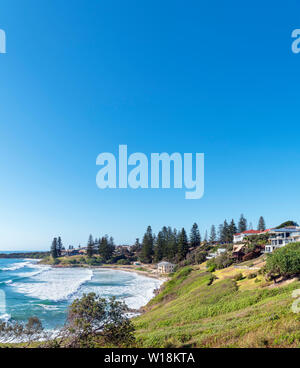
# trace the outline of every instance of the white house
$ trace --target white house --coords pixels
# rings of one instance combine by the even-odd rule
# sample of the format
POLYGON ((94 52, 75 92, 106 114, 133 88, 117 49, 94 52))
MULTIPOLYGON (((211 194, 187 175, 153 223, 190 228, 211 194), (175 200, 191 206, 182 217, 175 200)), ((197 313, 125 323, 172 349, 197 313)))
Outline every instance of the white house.
POLYGON ((157 268, 159 273, 165 274, 174 272, 175 266, 175 265, 169 262, 160 262, 159 264, 158 262, 157 268))
POLYGON ((275 249, 280 248, 290 243, 300 241, 300 227, 292 226, 291 227, 287 227, 278 229, 275 229, 270 232, 271 237, 270 238, 270 244, 265 245, 265 253, 270 253, 274 251, 275 249))
POLYGON ((268 229, 263 231, 255 230, 248 230, 241 233, 234 234, 233 239, 233 243, 238 243, 242 242, 245 237, 249 236, 258 235, 266 233, 267 233, 272 229, 268 229))
POLYGON ((216 252, 212 253, 209 253, 207 257, 205 258, 207 259, 211 259, 221 255, 222 254, 226 252, 226 248, 219 248, 216 252))

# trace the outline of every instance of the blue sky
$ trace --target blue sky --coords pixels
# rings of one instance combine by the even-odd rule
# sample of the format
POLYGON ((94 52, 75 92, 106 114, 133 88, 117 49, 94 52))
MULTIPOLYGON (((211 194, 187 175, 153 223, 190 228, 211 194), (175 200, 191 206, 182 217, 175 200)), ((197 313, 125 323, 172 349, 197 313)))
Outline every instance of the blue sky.
POLYGON ((0 0, 0 28, 7 33, 7 54, 0 54, 0 250, 21 249, 48 249, 54 236, 61 235, 65 245, 85 244, 90 233, 98 237, 106 233, 113 235, 117 243, 132 243, 137 236, 141 237, 149 223, 156 233, 163 225, 191 228, 193 222, 197 222, 202 233, 211 226, 232 218, 237 220, 242 212, 256 227, 259 216, 263 215, 268 226, 274 226, 287 219, 300 221, 299 170, 300 151, 299 138, 300 129, 299 108, 300 56, 291 52, 291 31, 300 27, 300 2, 288 0, 281 4, 268 1, 263 2, 217 1, 211 2, 187 1, 123 1, 75 0, 71 2, 30 0, 0 0), (149 155, 153 152, 205 152, 205 195, 201 200, 187 201, 182 190, 99 190, 96 185, 96 158, 100 152, 117 152, 119 144, 127 144, 129 153, 142 152, 149 155))

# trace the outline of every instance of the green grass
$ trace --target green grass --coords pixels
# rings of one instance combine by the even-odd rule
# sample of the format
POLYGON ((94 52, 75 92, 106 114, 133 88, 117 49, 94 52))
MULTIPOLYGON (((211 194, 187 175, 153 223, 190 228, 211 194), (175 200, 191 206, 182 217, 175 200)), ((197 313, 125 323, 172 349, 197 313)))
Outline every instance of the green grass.
POLYGON ((164 290, 148 304, 146 313, 138 317, 134 321, 137 330, 136 334, 139 347, 296 347, 300 347, 300 314, 295 314, 290 310, 293 302, 292 291, 300 287, 300 282, 295 282, 284 287, 270 288, 262 282, 257 283, 253 280, 234 281, 234 274, 241 271, 232 269, 232 276, 212 281, 212 274, 202 270, 185 267, 174 274, 173 278, 165 284, 164 290), (242 287, 243 283, 247 283, 247 288, 242 287))

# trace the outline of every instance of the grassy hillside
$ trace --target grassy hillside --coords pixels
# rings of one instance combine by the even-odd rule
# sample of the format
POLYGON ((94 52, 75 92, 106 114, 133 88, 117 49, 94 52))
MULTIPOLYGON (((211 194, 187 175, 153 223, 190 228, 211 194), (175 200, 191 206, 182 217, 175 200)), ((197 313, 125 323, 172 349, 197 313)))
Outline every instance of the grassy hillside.
POLYGON ((146 308, 146 313, 135 319, 136 333, 139 346, 148 347, 300 347, 300 314, 295 314, 290 310, 293 302, 292 291, 300 287, 299 280, 276 287, 271 283, 267 283, 260 274, 249 279, 247 275, 258 271, 239 269, 232 267, 218 271, 212 274, 199 267, 186 267, 177 272, 171 280, 165 284, 164 290, 150 302, 146 308), (235 282, 235 275, 243 273, 244 279, 235 282))

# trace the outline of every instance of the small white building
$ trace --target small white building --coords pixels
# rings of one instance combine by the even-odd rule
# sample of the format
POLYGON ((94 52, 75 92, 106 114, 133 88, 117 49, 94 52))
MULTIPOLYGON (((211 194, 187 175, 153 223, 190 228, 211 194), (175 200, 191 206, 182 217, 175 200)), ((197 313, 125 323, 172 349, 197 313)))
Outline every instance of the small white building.
POLYGON ((208 258, 208 260, 216 257, 222 255, 220 254, 224 254, 227 250, 226 248, 220 248, 215 252, 211 253, 210 252, 206 258, 207 260, 208 258))
POLYGON ((158 272, 164 274, 170 273, 174 272, 175 266, 175 265, 169 262, 160 262, 159 264, 158 262, 157 268, 158 272))

